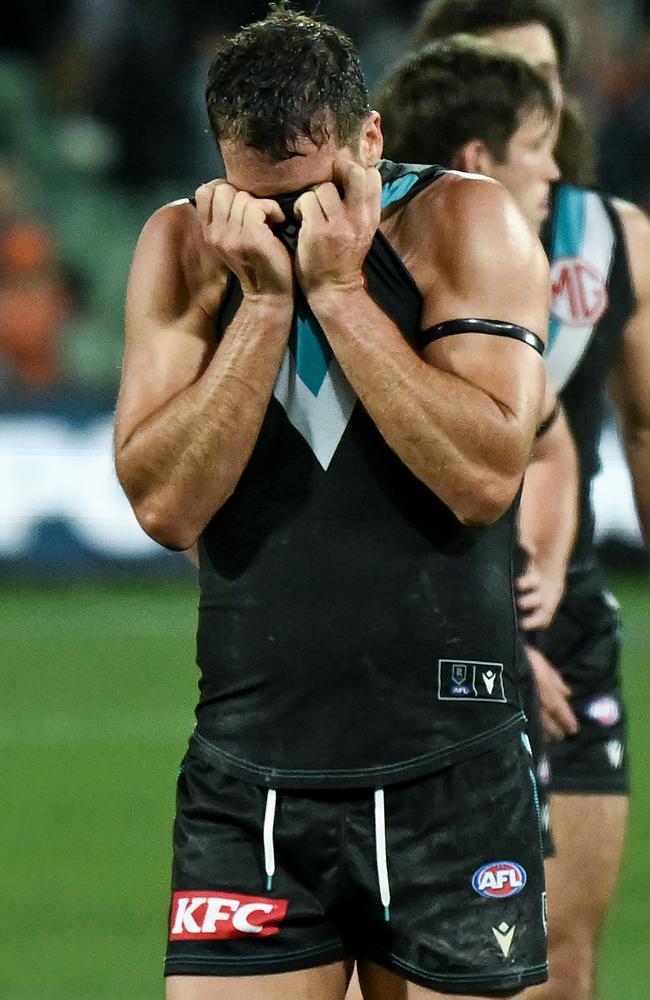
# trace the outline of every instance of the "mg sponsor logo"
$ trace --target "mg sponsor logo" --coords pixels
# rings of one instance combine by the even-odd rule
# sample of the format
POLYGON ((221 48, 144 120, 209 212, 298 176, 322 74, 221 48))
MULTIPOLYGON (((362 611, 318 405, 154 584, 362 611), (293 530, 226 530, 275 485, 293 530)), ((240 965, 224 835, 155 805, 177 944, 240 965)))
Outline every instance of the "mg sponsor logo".
POLYGON ((582 326, 596 323, 604 312, 608 301, 605 281, 602 274, 585 261, 578 258, 558 258, 551 266, 552 314, 563 323, 569 325, 582 326))
POLYGON ((477 893, 490 898, 508 898, 520 892, 526 884, 527 876, 524 868, 515 862, 507 861, 491 862, 483 866, 474 873, 472 880, 472 886, 477 893))
POLYGON ((277 934, 286 915, 288 900, 203 891, 174 892, 172 903, 169 940, 198 940, 233 939, 256 935, 263 937, 277 934))

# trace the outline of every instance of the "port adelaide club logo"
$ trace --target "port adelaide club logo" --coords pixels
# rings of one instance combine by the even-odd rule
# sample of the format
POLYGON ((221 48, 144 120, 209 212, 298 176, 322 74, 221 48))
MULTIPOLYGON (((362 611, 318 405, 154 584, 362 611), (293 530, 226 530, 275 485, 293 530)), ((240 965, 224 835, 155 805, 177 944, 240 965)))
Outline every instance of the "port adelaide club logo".
POLYGON ((496 899, 509 898, 521 892, 527 881, 527 876, 524 868, 515 862, 509 861, 496 861, 484 865, 475 872, 472 878, 472 885, 475 891, 485 897, 496 899))

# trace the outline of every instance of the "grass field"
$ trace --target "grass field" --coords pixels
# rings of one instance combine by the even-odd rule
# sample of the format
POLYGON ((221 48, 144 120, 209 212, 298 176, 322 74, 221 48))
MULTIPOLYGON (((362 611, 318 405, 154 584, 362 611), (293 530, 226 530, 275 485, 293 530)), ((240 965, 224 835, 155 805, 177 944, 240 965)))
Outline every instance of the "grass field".
MULTIPOLYGON (((162 996, 161 975, 167 902, 171 820, 176 769, 192 726, 197 673, 193 661, 196 592, 187 584, 117 586, 82 584, 61 588, 11 587, 0 591, 0 634, 2 645, 2 820, 0 842, 3 924, 0 934, 0 999, 5 1000, 153 1000, 162 996)), ((599 1000, 649 1000, 647 964, 650 887, 650 669, 650 582, 618 577, 611 582, 623 604, 627 638, 625 673, 632 714, 634 796, 629 845, 619 896, 608 927, 602 961, 599 1000)))

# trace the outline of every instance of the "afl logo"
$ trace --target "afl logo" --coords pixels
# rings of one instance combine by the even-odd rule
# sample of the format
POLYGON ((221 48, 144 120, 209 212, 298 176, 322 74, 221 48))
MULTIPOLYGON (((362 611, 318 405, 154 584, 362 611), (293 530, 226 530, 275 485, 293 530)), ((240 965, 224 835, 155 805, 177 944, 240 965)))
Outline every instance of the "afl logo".
POLYGON ((527 879, 526 871, 518 864, 510 861, 503 861, 486 864, 475 872, 472 879, 472 885, 475 891, 483 896, 491 898, 508 898, 520 892, 525 886, 527 879))
POLYGON ((617 699, 611 696, 603 696, 590 702, 586 709, 588 715, 595 721, 604 726, 613 726, 618 722, 621 716, 621 712, 619 703, 617 699))
POLYGON ((577 258, 560 258, 552 262, 551 268, 552 314, 565 325, 575 326, 594 325, 604 313, 608 303, 605 280, 601 273, 585 261, 577 258))

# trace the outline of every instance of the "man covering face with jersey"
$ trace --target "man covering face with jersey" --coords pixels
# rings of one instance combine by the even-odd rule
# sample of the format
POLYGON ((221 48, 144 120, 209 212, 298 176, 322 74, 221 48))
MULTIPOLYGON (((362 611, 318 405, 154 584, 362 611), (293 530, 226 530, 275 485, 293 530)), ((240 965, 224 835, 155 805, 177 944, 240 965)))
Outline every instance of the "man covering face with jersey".
POLYGON ((134 257, 127 304, 126 352, 115 430, 116 469, 139 519, 151 536, 172 549, 187 549, 198 541, 200 572, 198 655, 201 676, 197 723, 179 778, 166 976, 168 1000, 343 998, 351 962, 357 960, 367 997, 502 996, 545 979, 544 889, 536 801, 518 686, 511 552, 521 481, 543 410, 548 271, 539 242, 507 194, 491 181, 382 161, 382 135, 350 41, 335 28, 279 7, 219 46, 206 87, 208 113, 228 174, 156 213, 145 225, 134 257))

